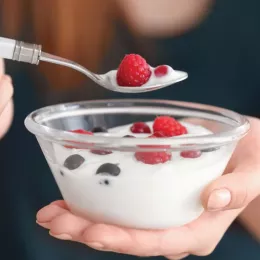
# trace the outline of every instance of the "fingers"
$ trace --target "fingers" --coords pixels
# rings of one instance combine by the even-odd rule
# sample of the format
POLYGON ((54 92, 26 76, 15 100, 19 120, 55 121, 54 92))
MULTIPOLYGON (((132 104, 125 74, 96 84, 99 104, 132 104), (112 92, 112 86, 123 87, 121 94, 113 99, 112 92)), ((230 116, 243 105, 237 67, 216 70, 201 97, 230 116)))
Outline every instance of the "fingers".
POLYGON ((68 212, 67 211, 67 210, 63 208, 56 205, 53 205, 51 204, 43 208, 38 212, 36 217, 37 221, 38 224, 46 228, 50 229, 50 225, 52 220, 61 215, 68 212))
POLYGON ((128 229, 110 225, 100 224, 94 224, 87 220, 74 215, 68 211, 66 204, 62 201, 57 201, 45 207, 38 212, 37 217, 38 224, 50 230, 50 234, 56 238, 64 240, 71 240, 83 243, 97 250, 114 252, 144 257, 151 256, 158 256, 163 255, 169 259, 181 259, 187 256, 188 253, 203 256, 210 254, 216 246, 228 227, 236 217, 239 210, 235 210, 226 212, 206 212, 198 219, 187 225, 181 227, 158 231, 128 229), (209 230, 211 232, 204 232, 209 230))
POLYGON ((130 229, 126 229, 114 226, 101 224, 94 224, 87 220, 74 215, 69 211, 64 201, 55 201, 39 211, 37 215, 37 223, 43 227, 49 229, 51 235, 59 239, 78 241, 98 250, 108 251, 112 251, 127 254, 143 256, 172 255, 178 255, 182 253, 187 249, 185 245, 190 245, 191 236, 187 235, 188 230, 184 227, 176 229, 172 229, 163 231, 150 231, 130 229))
POLYGON ((67 209, 68 211, 68 207, 64 200, 59 200, 55 201, 49 204, 52 205, 56 205, 64 209, 67 209))
POLYGON ((2 77, 5 72, 5 66, 4 61, 1 57, 0 60, 0 77, 2 77))
POLYGON ((224 175, 213 182, 204 190, 201 197, 204 208, 209 211, 213 211, 234 209, 238 209, 242 208, 246 206, 255 198, 260 194, 260 174, 256 171, 250 171, 246 173, 244 172, 232 172, 234 173, 224 175))
POLYGON ((10 77, 6 75, 3 75, 0 81, 0 116, 11 99, 13 95, 13 89, 12 82, 10 77))
POLYGON ((41 226, 50 230, 50 235, 63 240, 68 240, 81 241, 82 235, 84 231, 91 223, 84 219, 76 216, 69 212, 66 205, 64 201, 56 201, 40 210, 37 215, 37 223, 41 226))
POLYGON ((10 100, 7 104, 6 106, 0 115, 0 139, 6 134, 11 125, 13 117, 14 106, 12 100, 10 100))
POLYGON ((142 256, 176 255, 182 254, 188 250, 187 246, 190 246, 193 242, 193 237, 188 235, 189 231, 184 227, 183 227, 161 231, 152 231, 129 229, 121 228, 119 227, 101 224, 92 225, 87 228, 83 236, 84 242, 89 246, 94 248, 98 250, 110 251, 133 255, 142 256))
MULTIPOLYGON (((12 79, 8 76, 5 75, 0 77, 0 139, 3 137, 9 128, 11 124, 13 116, 13 104, 12 100, 13 92, 13 88, 11 80, 12 79)), ((1 63, 0 65, 0 71, 1 69, 1 63)))

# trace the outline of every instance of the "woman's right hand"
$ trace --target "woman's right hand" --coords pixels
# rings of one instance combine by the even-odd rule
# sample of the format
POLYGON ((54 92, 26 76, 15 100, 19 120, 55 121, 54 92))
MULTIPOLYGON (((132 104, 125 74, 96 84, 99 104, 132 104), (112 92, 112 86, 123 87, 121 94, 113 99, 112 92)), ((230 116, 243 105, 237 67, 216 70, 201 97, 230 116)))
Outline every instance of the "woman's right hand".
POLYGON ((8 130, 11 124, 13 116, 13 100, 12 102, 13 90, 12 81, 10 76, 4 74, 4 63, 2 59, 0 59, 0 139, 3 137, 8 130))

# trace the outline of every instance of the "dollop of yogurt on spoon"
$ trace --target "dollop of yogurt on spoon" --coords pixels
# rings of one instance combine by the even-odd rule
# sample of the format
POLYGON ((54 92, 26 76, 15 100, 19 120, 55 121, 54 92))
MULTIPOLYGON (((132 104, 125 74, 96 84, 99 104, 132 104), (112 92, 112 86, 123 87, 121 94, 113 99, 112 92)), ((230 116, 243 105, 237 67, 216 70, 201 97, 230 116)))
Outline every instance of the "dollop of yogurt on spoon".
POLYGON ((109 72, 105 75, 113 86, 121 90, 119 92, 145 92, 150 91, 168 86, 183 80, 187 78, 188 74, 185 72, 175 70, 171 67, 167 65, 162 65, 155 67, 150 66, 143 57, 137 54, 129 54, 124 57, 119 66, 117 70, 113 70, 109 72))

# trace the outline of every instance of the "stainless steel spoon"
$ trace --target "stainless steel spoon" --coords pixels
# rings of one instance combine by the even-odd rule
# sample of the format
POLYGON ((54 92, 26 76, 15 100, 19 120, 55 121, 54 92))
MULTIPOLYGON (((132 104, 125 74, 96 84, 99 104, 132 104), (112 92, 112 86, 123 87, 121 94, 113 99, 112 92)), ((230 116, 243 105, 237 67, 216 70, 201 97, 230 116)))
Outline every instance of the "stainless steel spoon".
POLYGON ((59 65, 68 67, 78 71, 82 73, 99 85, 107 89, 115 92, 128 93, 139 93, 152 91, 160 89, 174 84, 181 81, 185 80, 188 76, 187 72, 180 71, 176 71, 174 78, 169 79, 160 83, 147 85, 138 87, 129 87, 117 86, 115 78, 116 70, 111 71, 105 74, 96 74, 92 72, 80 65, 72 61, 53 55, 46 53, 41 50, 42 46, 40 45, 25 43, 21 41, 0 37, 0 57, 7 59, 38 65, 40 61, 43 61, 59 65))

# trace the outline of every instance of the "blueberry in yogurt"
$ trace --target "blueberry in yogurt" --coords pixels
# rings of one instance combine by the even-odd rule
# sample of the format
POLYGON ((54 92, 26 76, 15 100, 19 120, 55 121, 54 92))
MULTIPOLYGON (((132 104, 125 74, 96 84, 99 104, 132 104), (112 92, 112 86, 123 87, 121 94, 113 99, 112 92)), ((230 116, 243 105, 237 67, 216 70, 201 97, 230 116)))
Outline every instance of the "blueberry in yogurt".
POLYGON ((94 127, 91 132, 96 133, 107 133, 108 132, 106 128, 102 126, 96 126, 98 127, 94 127))
POLYGON ((73 154, 68 157, 67 158, 65 161, 63 166, 68 169, 70 170, 74 170, 80 167, 85 161, 85 160, 81 155, 77 154, 73 154))
POLYGON ((97 169, 96 174, 113 176, 118 176, 120 174, 121 170, 117 164, 108 163, 104 163, 106 164, 103 164, 97 169))
POLYGON ((99 183, 100 185, 109 186, 110 185, 110 181, 107 179, 103 179, 105 180, 101 180, 99 183))

